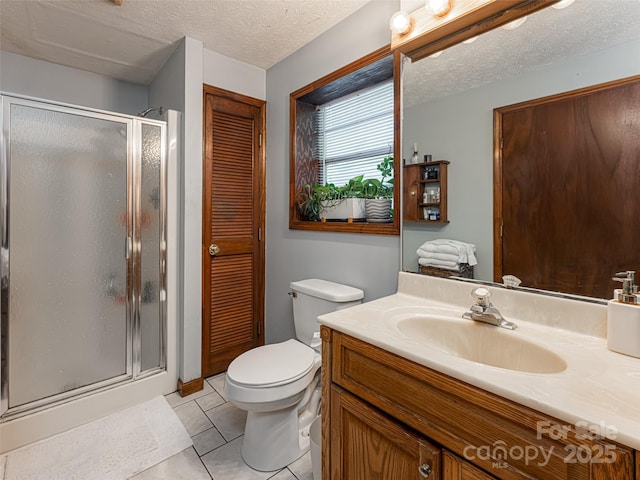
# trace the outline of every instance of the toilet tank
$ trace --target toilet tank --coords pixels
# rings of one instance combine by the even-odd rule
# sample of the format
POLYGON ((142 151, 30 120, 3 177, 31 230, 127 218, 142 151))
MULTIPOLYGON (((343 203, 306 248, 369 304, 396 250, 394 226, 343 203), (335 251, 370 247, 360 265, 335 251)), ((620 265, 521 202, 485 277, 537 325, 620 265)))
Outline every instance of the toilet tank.
POLYGON ((318 316, 327 313, 360 304, 364 296, 364 292, 356 288, 336 283, 318 279, 309 279, 289 283, 292 292, 294 321, 297 340, 310 345, 314 333, 319 331, 318 316))

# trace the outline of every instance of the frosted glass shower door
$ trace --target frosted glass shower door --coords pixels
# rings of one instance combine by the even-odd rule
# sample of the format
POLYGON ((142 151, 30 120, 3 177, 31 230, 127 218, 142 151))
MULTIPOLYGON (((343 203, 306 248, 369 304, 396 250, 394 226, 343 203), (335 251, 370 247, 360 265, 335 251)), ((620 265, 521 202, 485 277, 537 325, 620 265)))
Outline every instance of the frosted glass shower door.
POLYGON ((120 117, 79 111, 58 107, 54 110, 35 102, 22 101, 5 105, 5 130, 8 134, 9 163, 7 167, 9 219, 8 224, 9 281, 8 290, 8 371, 9 409, 85 386, 131 375, 129 322, 127 312, 130 295, 127 290, 128 264, 125 255, 125 244, 129 229, 127 186, 129 154, 127 140, 131 133, 131 121, 120 117))
POLYGON ((164 366, 164 323, 164 303, 161 299, 165 296, 164 275, 164 235, 165 229, 164 220, 165 200, 164 161, 163 146, 165 142, 163 129, 158 125, 137 122, 135 129, 139 127, 141 143, 140 154, 140 196, 136 210, 140 211, 138 232, 139 230, 141 249, 140 254, 141 284, 140 307, 140 371, 146 371, 164 366))

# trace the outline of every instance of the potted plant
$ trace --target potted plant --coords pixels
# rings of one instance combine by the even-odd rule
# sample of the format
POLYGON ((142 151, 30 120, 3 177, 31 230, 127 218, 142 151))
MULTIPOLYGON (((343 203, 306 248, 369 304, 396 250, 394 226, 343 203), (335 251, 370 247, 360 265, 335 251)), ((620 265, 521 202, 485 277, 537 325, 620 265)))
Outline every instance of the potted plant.
POLYGON ((389 156, 384 158, 382 162, 376 166, 381 173, 382 179, 368 179, 363 182, 363 191, 362 195, 365 199, 365 214, 367 222, 376 223, 387 223, 392 221, 392 202, 394 189, 393 168, 393 157, 389 156))
POLYGON ((328 220, 361 220, 365 218, 365 212, 364 199, 362 198, 363 186, 363 176, 359 175, 351 179, 344 186, 338 187, 331 185, 333 187, 335 194, 333 198, 328 198, 320 202, 320 218, 328 220))
POLYGON ((303 190, 298 193, 298 208, 301 218, 308 221, 319 221, 322 207, 322 203, 335 198, 335 186, 331 184, 323 185, 314 185, 306 184, 303 190))
POLYGON ((308 183, 300 194, 298 203, 302 218, 315 221, 322 220, 360 220, 365 218, 365 212, 364 199, 362 198, 364 185, 362 175, 351 178, 345 186, 337 187, 333 184, 311 186, 308 183))

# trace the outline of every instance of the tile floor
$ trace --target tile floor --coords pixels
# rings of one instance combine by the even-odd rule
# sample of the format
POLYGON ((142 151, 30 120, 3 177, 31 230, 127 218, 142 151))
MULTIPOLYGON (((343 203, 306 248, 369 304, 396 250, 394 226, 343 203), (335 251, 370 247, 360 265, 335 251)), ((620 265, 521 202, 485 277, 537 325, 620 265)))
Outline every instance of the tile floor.
POLYGON ((166 396, 168 402, 182 422, 193 441, 193 447, 187 449, 157 465, 134 476, 131 480, 266 480, 312 480, 310 452, 281 470, 274 472, 259 472, 248 467, 241 458, 240 449, 246 413, 227 402, 223 396, 224 374, 206 378, 203 390, 183 398, 176 392, 166 396))

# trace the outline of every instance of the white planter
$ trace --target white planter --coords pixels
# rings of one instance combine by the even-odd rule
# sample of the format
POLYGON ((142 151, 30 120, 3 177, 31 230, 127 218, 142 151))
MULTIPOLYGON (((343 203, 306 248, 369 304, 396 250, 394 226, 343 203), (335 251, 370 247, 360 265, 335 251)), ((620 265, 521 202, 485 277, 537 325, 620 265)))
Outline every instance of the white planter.
POLYGON ((334 201, 323 202, 321 205, 320 218, 328 220, 347 220, 351 219, 356 220, 360 220, 366 218, 365 209, 365 203, 364 199, 356 198, 346 198, 337 203, 334 201))

